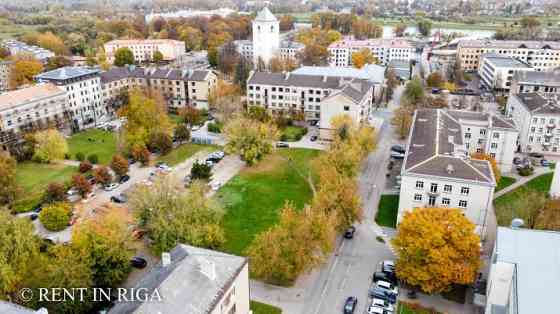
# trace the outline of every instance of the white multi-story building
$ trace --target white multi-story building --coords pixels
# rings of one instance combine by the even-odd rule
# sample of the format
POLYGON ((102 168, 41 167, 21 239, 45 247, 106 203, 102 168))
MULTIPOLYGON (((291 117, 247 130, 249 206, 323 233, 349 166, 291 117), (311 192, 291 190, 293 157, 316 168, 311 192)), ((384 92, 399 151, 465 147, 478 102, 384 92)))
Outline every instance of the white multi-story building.
POLYGON ((422 109, 415 112, 408 142, 406 154, 401 171, 401 182, 398 219, 399 222, 406 212, 415 208, 430 207, 460 208, 468 219, 476 225, 478 233, 483 234, 488 210, 492 203, 496 183, 491 165, 488 161, 469 158, 470 154, 477 151, 493 155, 503 171, 511 168, 517 132, 509 122, 499 117, 488 114, 463 111, 449 111, 441 109, 422 109))
POLYGON ((512 57, 524 62, 533 67, 538 71, 544 71, 551 70, 560 66, 560 43, 551 41, 520 41, 498 40, 462 40, 458 42, 457 51, 457 59, 462 69, 468 71, 473 71, 478 70, 482 55, 489 54, 512 57))
POLYGON ((162 262, 151 269, 136 285, 134 289, 146 289, 149 296, 156 288, 161 298, 150 301, 138 300, 134 302, 121 301, 108 311, 111 314, 176 313, 203 314, 247 314, 251 313, 249 306, 249 274, 247 258, 187 245, 179 244, 169 253, 169 258, 162 255, 162 262))
POLYGON ((407 40, 398 38, 390 39, 384 39, 380 38, 363 40, 357 40, 350 38, 346 38, 333 43, 328 47, 329 53, 329 62, 331 66, 342 67, 352 66, 352 54, 363 49, 369 49, 374 56, 378 59, 380 63, 385 65, 394 60, 399 60, 408 62, 414 58, 415 49, 407 40))
POLYGON ((72 121, 72 129, 77 130, 84 128, 94 127, 95 125, 108 119, 107 108, 103 105, 101 93, 100 70, 83 67, 65 67, 39 74, 34 78, 39 82, 49 82, 61 87, 66 91, 67 97, 67 106, 65 111, 68 116, 68 119, 72 121))
POLYGON ((165 61, 173 61, 186 52, 185 43, 184 41, 173 40, 169 39, 132 39, 130 40, 115 40, 105 43, 104 47, 107 58, 110 63, 113 63, 116 51, 121 48, 128 48, 133 52, 135 63, 152 62, 154 53, 158 51, 161 52, 165 61))
POLYGON ((247 84, 247 100, 249 106, 262 106, 273 114, 292 113, 302 113, 307 121, 319 122, 320 137, 324 139, 330 139, 330 133, 331 129, 330 120, 333 116, 341 114, 348 114, 358 123, 366 120, 373 109, 373 99, 375 84, 366 79, 362 79, 321 75, 305 75, 286 73, 251 72, 247 84))
POLYGON ((530 72, 524 71, 515 73, 513 77, 510 92, 510 96, 521 93, 537 93, 546 98, 553 97, 556 95, 560 95, 560 69, 554 69, 556 70, 545 72, 530 72))
POLYGON ((0 142, 6 150, 6 144, 10 144, 20 138, 22 134, 33 130, 42 129, 53 126, 59 128, 65 126, 65 119, 64 114, 67 100, 65 90, 59 87, 49 83, 42 83, 9 92, 0 95, 0 142))
POLYGON ((36 59, 42 62, 46 63, 49 58, 55 57, 55 53, 51 51, 37 46, 29 45, 25 43, 15 40, 9 39, 11 40, 5 40, 2 42, 2 46, 9 50, 11 55, 22 54, 27 54, 31 55, 36 59))
POLYGON ((525 152, 535 152, 549 154, 556 154, 560 153, 560 104, 558 100, 553 98, 547 99, 536 93, 524 93, 514 95, 509 97, 506 109, 506 115, 512 119, 519 131, 519 137, 518 142, 520 151, 525 152))
POLYGON ((0 94, 9 90, 9 82, 12 64, 12 62, 10 61, 0 61, 0 94))
POLYGON ((531 72, 536 71, 535 69, 526 63, 512 57, 495 55, 496 54, 486 54, 482 56, 478 72, 481 78, 481 83, 490 90, 495 90, 504 94, 508 94, 512 84, 513 76, 518 72, 531 72))

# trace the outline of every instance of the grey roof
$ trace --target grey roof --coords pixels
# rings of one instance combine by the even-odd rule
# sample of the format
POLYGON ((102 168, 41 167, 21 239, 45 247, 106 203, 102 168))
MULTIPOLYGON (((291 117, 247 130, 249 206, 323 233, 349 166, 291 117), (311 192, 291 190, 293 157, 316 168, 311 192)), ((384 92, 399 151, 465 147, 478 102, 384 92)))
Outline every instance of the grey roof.
POLYGON ((525 84, 530 84, 542 86, 555 86, 560 87, 560 69, 555 69, 557 70, 544 72, 538 71, 518 71, 514 73, 513 80, 525 84))
POLYGON ((272 22, 278 21, 268 8, 269 7, 264 7, 257 15, 255 19, 255 21, 262 21, 269 22, 274 21, 272 22))
POLYGON ((483 58, 489 61, 494 65, 498 67, 515 68, 521 68, 523 69, 532 68, 531 66, 519 60, 512 57, 505 56, 501 56, 494 54, 483 54, 482 57, 483 58))
POLYGON ((492 114, 481 112, 476 112, 460 110, 447 110, 447 113, 461 124, 467 124, 471 121, 486 122, 493 128, 497 128, 508 129, 516 132, 516 128, 513 120, 492 114))
POLYGON ((484 40, 463 40, 459 41, 458 45, 459 47, 474 48, 492 48, 513 49, 517 48, 538 49, 560 49, 560 42, 550 41, 526 41, 504 40, 493 40, 488 39, 484 40))
POLYGON ((71 79, 80 78, 86 76, 88 76, 99 73, 101 71, 99 69, 84 67, 73 67, 67 66, 50 71, 39 74, 34 77, 38 80, 61 81, 71 79))
POLYGON ((374 64, 368 64, 362 68, 358 69, 351 67, 341 67, 319 66, 303 66, 291 72, 292 74, 305 75, 333 76, 338 77, 349 77, 354 78, 365 79, 377 84, 382 84, 384 81, 384 77, 386 68, 382 66, 374 64))
POLYGON ((40 309, 36 311, 35 310, 24 307, 17 304, 11 303, 6 301, 0 300, 0 313, 5 314, 33 314, 42 313, 46 313, 48 312, 44 309, 40 309))
POLYGON ((178 313, 201 314, 211 313, 218 302, 243 269, 247 263, 247 258, 182 244, 178 244, 170 253, 171 257, 171 264, 165 267, 160 264, 155 267, 137 283, 136 288, 147 288, 151 294, 156 287, 162 300, 161 302, 126 302, 118 303, 108 312, 112 314, 145 313, 178 313), (201 272, 201 262, 203 261, 215 264, 215 276, 213 280, 201 272))
POLYGON ((512 229, 498 226, 496 242, 496 261, 515 264, 516 283, 514 284, 517 289, 517 308, 519 314, 550 313, 552 309, 558 308, 558 282, 560 282, 560 233, 556 232, 525 229, 512 229))
POLYGON ((546 99, 538 93, 519 93, 514 96, 521 103, 532 113, 539 114, 560 114, 560 104, 558 104, 557 100, 550 99, 546 99))
POLYGON ((170 69, 164 68, 144 68, 132 66, 127 66, 125 67, 114 67, 107 71, 100 73, 102 83, 106 83, 127 78, 163 79, 193 81, 204 81, 211 70, 170 69))
POLYGON ((305 45, 295 41, 285 40, 280 42, 280 48, 286 48, 284 49, 290 48, 297 49, 301 49, 305 48, 305 45))
POLYGON ((461 124, 458 118, 462 114, 457 111, 450 112, 439 109, 421 109, 416 111, 410 133, 408 147, 403 166, 403 173, 426 175, 455 179, 460 179, 495 185, 495 180, 493 176, 490 163, 486 161, 472 160, 468 158, 468 153, 464 145, 461 124))

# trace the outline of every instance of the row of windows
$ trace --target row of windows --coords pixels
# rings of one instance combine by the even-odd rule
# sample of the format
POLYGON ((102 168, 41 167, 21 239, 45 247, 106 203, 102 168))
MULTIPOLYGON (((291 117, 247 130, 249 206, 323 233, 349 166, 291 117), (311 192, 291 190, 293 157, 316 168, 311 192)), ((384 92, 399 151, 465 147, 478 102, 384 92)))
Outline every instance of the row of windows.
MULTIPOLYGON (((470 189, 469 187, 464 186, 460 188, 460 194, 465 196, 469 195, 470 189)), ((446 193, 452 193, 453 191, 453 187, 454 186, 445 184, 443 188, 443 192, 446 193)), ((435 193, 437 193, 439 185, 436 183, 431 183, 430 186, 430 192, 435 193)), ((416 181, 415 185, 416 189, 424 189, 424 181, 416 181)))
MULTIPOLYGON (((458 208, 467 208, 468 206, 468 201, 466 200, 459 200, 457 204, 458 208)), ((428 205, 431 206, 436 206, 436 200, 437 198, 433 196, 428 196, 428 205)), ((444 206, 450 206, 451 204, 451 199, 449 198, 445 198, 445 197, 441 199, 441 205, 444 206)), ((417 202, 422 202, 423 198, 423 194, 415 194, 414 197, 414 201, 417 202)))

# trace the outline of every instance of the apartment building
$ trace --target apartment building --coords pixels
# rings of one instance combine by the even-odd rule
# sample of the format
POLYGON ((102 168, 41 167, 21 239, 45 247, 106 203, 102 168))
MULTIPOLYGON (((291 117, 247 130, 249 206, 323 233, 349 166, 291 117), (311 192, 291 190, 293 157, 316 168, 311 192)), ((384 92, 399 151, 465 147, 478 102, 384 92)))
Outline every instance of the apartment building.
POLYGON ((514 73, 510 90, 510 95, 513 95, 521 93, 537 93, 546 98, 553 97, 556 95, 560 95, 560 69, 554 69, 556 70, 545 72, 533 72, 523 71, 514 73))
POLYGON ((104 47, 107 58, 110 63, 114 63, 114 56, 117 50, 121 48, 128 48, 133 52, 135 63, 150 62, 153 60, 153 56, 156 51, 161 52, 165 61, 173 61, 186 52, 185 43, 182 41, 166 39, 132 39, 130 40, 115 40, 105 43, 104 47))
POLYGON ((9 90, 9 81, 11 70, 12 62, 10 61, 0 61, 0 93, 3 93, 9 90))
POLYGON ((49 58, 55 57, 55 53, 49 50, 36 46, 27 44, 13 39, 4 40, 1 45, 10 51, 10 55, 23 54, 27 54, 31 55, 36 59, 46 64, 49 58))
POLYGON ((485 314, 517 314, 550 313, 552 309, 556 308, 558 303, 556 286, 560 279, 560 270, 558 266, 558 257, 560 253, 560 233, 551 231, 498 227, 494 248, 492 256, 487 287, 485 314))
POLYGON ((136 285, 135 289, 147 289, 149 296, 156 288, 161 298, 159 301, 141 301, 131 302, 121 301, 109 310, 109 314, 174 313, 205 314, 247 314, 251 313, 249 306, 249 275, 247 258, 187 245, 179 244, 168 254, 162 254, 162 262, 151 269, 136 285))
POLYGON ((510 90, 515 73, 522 72, 533 72, 536 70, 526 63, 512 57, 496 55, 497 54, 486 54, 481 56, 481 60, 478 72, 481 78, 481 83, 489 90, 494 90, 503 94, 508 94, 510 90))
POLYGON ((381 64, 386 65, 391 61, 396 60, 409 61, 414 59, 414 55, 415 49, 407 40, 398 38, 388 39, 384 39, 380 38, 363 40, 356 40, 349 37, 333 43, 328 47, 329 55, 329 62, 331 66, 342 67, 352 66, 352 54, 365 48, 370 50, 373 55, 377 57, 381 64))
POLYGON ((166 101, 171 110, 175 110, 189 105, 201 109, 208 109, 208 96, 211 89, 217 84, 217 76, 213 71, 207 70, 203 70, 155 68, 145 68, 132 66, 123 67, 115 67, 100 74, 101 78, 102 93, 104 105, 114 109, 120 105, 119 100, 119 96, 123 93, 134 87, 150 88, 159 91, 166 101))
POLYGON ((519 132, 519 137, 518 142, 520 151, 525 152, 535 152, 547 154, 558 154, 560 147, 560 104, 558 99, 551 98, 547 99, 537 93, 523 93, 510 96, 506 107, 506 115, 513 120, 519 132))
POLYGON ((374 83, 364 79, 342 77, 322 75, 304 75, 285 73, 251 72, 247 84, 247 100, 249 106, 262 106, 273 114, 292 113, 302 113, 307 121, 319 123, 320 137, 326 140, 330 139, 330 120, 333 116, 341 114, 348 114, 358 123, 366 120, 373 108, 374 83))
POLYGON ((66 91, 62 88, 49 83, 40 83, 32 86, 0 94, 0 143, 6 150, 6 145, 17 141, 23 133, 52 126, 60 128, 65 125, 65 110, 67 102, 66 91))
POLYGON ((489 161, 470 159, 469 155, 474 151, 484 152, 487 146, 493 147, 490 151, 503 168, 511 167, 517 134, 510 124, 498 117, 487 114, 463 111, 451 111, 440 109, 422 109, 415 112, 407 146, 407 150, 401 171, 401 187, 400 191, 398 221, 400 221, 406 212, 415 208, 430 207, 441 207, 458 208, 463 211, 466 217, 477 226, 477 232, 482 235, 486 224, 487 212, 492 203, 496 181, 489 161), (496 145, 488 145, 485 140, 496 145), (475 137, 484 141, 474 140, 475 137))
POLYGON ((486 54, 495 54, 501 56, 505 56, 512 57, 525 63, 533 67, 537 71, 548 71, 560 66, 560 43, 551 41, 520 41, 498 40, 491 40, 461 40, 457 46, 457 59, 462 69, 466 71, 475 71, 479 68, 482 56, 486 54))
POLYGON ((71 126, 73 130, 93 127, 99 123, 106 121, 109 117, 107 108, 103 105, 101 91, 100 70, 91 68, 81 67, 64 67, 40 74, 34 77, 37 82, 49 82, 62 88, 66 91, 67 97, 67 106, 65 111, 69 118, 72 122, 71 126))

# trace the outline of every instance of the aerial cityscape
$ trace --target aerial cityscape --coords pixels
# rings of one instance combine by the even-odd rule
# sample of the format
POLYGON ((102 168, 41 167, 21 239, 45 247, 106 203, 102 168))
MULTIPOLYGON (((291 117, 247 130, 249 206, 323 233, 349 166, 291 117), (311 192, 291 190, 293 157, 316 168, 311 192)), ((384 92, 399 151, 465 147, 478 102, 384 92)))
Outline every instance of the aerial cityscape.
POLYGON ((560 282, 560 173, 554 170, 560 159, 560 1, 556 0, 234 0, 0 0, 0 314, 335 314, 559 314, 556 285, 560 282))

